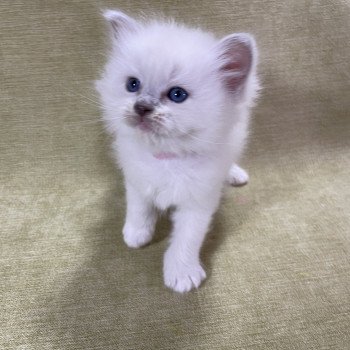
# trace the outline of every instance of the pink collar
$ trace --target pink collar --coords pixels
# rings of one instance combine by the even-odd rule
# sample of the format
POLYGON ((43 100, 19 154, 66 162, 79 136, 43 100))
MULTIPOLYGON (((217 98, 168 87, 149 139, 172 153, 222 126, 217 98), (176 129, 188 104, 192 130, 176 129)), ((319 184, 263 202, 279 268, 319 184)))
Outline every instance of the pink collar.
POLYGON ((171 152, 160 152, 152 155, 154 156, 154 157, 159 160, 166 160, 179 158, 180 157, 176 154, 171 152))

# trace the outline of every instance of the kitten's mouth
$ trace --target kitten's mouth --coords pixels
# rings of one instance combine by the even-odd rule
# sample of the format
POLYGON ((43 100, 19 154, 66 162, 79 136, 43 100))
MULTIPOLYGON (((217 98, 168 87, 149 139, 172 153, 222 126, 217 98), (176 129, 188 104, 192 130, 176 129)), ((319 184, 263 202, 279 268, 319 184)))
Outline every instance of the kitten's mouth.
POLYGON ((160 130, 160 126, 158 122, 154 120, 147 116, 143 116, 137 115, 131 114, 133 115, 127 115, 125 120, 128 125, 132 127, 140 130, 144 132, 149 133, 158 134, 160 130))

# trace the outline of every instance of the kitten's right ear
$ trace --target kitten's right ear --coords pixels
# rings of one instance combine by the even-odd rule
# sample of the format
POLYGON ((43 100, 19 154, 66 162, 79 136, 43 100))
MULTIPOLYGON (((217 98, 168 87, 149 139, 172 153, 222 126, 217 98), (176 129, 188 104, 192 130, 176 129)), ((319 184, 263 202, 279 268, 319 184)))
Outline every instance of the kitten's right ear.
POLYGON ((111 27, 114 37, 118 38, 121 33, 126 32, 131 32, 136 30, 138 26, 138 23, 133 19, 122 12, 114 10, 107 10, 103 12, 103 14, 104 18, 108 21, 111 26, 111 27))

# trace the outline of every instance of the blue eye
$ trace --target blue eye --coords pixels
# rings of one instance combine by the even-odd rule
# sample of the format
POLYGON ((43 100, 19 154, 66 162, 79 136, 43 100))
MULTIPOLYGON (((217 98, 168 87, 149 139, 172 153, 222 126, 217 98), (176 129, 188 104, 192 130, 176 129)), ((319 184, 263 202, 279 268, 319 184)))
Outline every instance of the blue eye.
POLYGON ((127 91, 132 92, 137 92, 139 89, 141 84, 139 80, 137 78, 131 77, 127 79, 126 87, 127 91))
POLYGON ((176 103, 180 103, 184 102, 187 98, 188 97, 188 93, 183 88, 179 87, 174 87, 169 90, 168 95, 167 95, 170 100, 176 103))

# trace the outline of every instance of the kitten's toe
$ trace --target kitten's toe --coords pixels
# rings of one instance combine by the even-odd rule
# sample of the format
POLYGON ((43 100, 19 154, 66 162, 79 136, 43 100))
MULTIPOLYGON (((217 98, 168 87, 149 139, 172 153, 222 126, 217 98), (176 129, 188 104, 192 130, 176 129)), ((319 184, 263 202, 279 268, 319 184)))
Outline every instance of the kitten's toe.
POLYGON ((238 166, 239 165, 233 164, 230 169, 229 171, 228 180, 229 184, 233 186, 242 186, 248 183, 249 179, 249 176, 247 172, 243 169, 238 166))
POLYGON ((182 293, 190 291, 194 288, 198 288, 203 280, 206 278, 206 274, 204 270, 201 266, 199 262, 191 264, 185 264, 181 262, 170 262, 165 260, 164 265, 164 282, 167 287, 177 292, 182 293))
POLYGON ((152 239, 152 234, 153 233, 148 230, 144 229, 140 229, 136 230, 126 225, 125 225, 123 229, 123 233, 124 241, 128 247, 133 248, 139 248, 149 243, 152 239))

